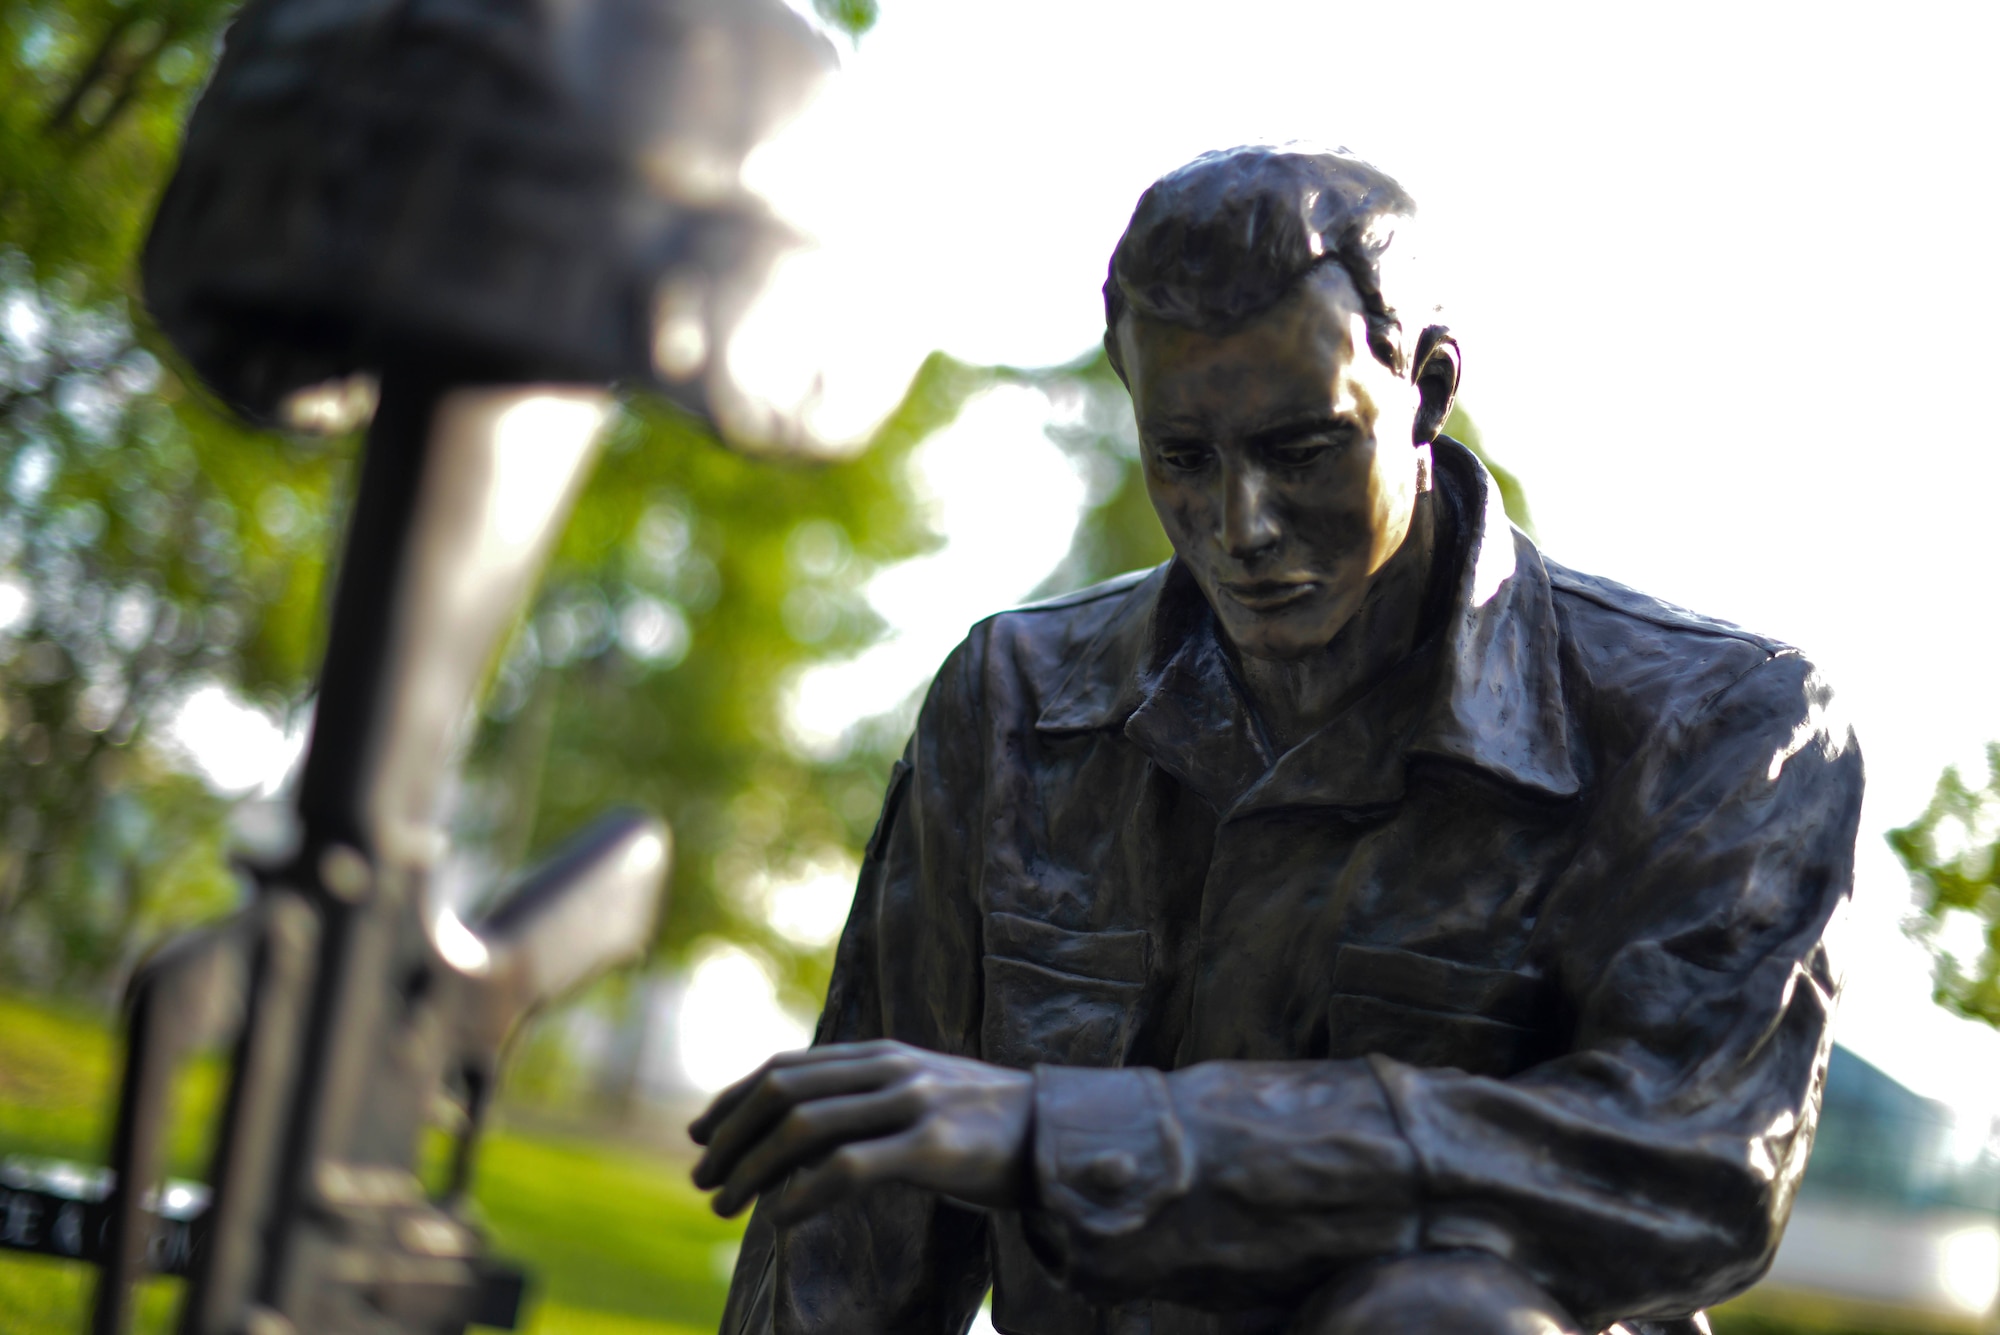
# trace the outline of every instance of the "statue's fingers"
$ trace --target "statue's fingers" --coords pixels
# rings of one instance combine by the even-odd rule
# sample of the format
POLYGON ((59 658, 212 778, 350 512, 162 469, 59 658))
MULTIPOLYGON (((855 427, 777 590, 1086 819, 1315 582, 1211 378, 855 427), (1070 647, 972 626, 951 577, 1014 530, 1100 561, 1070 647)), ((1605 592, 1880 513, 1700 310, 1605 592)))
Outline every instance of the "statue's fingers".
POLYGON ((908 1060, 889 1054, 789 1066, 765 1071, 720 1122, 708 1128, 707 1149, 693 1172, 695 1184, 705 1190, 726 1181, 734 1171, 737 1160, 764 1139, 771 1128, 798 1106, 819 1100, 880 1090, 908 1073, 908 1060))
POLYGON ((698 1144, 708 1145, 716 1131, 735 1109, 756 1092, 762 1082, 775 1072, 792 1068, 853 1060, 860 1057, 886 1056, 901 1046, 889 1040, 871 1040, 857 1043, 835 1044, 783 1052, 774 1055, 750 1074, 724 1089, 688 1128, 690 1137, 698 1144))
POLYGON ((844 1145, 881 1138, 907 1128, 924 1112, 924 1099, 906 1086, 869 1093, 824 1099, 794 1107, 767 1134, 744 1154, 715 1198, 714 1209, 726 1216, 733 1215, 794 1168, 830 1157, 844 1145))
POLYGON ((912 1181, 923 1152, 916 1130, 888 1138, 848 1143, 815 1167, 798 1172, 775 1203, 774 1218, 778 1225, 790 1225, 834 1205, 875 1184, 895 1180, 912 1181))
POLYGON ((762 1082, 775 1071, 795 1066, 815 1064, 830 1059, 842 1059, 842 1046, 793 1050, 775 1054, 750 1073, 718 1093, 708 1107, 688 1128, 690 1136, 699 1144, 708 1145, 716 1130, 740 1104, 754 1093, 762 1082))
POLYGON ((695 1143, 705 1146, 710 1143, 715 1131, 737 1106, 754 1091, 758 1084, 773 1068, 776 1057, 759 1067, 749 1075, 728 1086, 714 1097, 708 1107, 688 1126, 688 1134, 695 1143))

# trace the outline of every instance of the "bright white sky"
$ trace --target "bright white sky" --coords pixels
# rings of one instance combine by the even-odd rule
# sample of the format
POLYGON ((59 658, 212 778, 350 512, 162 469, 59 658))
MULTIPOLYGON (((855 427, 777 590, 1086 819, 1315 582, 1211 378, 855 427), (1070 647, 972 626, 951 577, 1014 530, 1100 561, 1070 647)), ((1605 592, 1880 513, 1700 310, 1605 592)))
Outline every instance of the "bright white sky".
MULTIPOLYGON (((826 408, 835 427, 860 421, 935 347, 974 362, 1044 365, 1076 357, 1100 336, 1103 265, 1138 195, 1155 176, 1202 151, 1246 141, 1301 138, 1349 146, 1397 175, 1423 205, 1425 255, 1467 359, 1463 396, 1496 456, 1523 477, 1548 551, 1565 562, 1798 643, 1816 658, 1847 701, 1871 771, 1842 1039, 1898 1077, 1938 1096, 1994 1097, 2000 1041, 1929 1006, 1926 960, 1899 933, 1909 892, 1880 835, 1920 811, 1940 770, 2000 734, 1992 503, 2000 473, 1983 393, 2000 280, 1989 239, 2000 90, 1989 69, 2000 11, 1972 4, 1377 5, 1153 0, 1018 0, 1003 6, 888 1, 828 97, 752 170, 826 242, 799 270, 792 349, 829 363, 826 408)), ((1082 488, 1038 429, 1047 409, 1031 391, 990 397, 926 451, 925 470, 950 547, 881 578, 877 601, 899 635, 856 665, 802 682, 795 722, 809 743, 918 684, 973 620, 1024 595, 1064 550, 1082 488)))

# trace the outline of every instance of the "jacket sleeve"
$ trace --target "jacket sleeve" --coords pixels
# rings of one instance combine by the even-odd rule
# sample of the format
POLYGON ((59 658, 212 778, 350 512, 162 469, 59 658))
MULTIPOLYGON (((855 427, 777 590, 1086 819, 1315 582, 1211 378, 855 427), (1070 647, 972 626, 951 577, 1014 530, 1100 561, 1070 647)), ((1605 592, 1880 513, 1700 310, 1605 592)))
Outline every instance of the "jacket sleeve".
MULTIPOLYGON (((841 939, 815 1045, 890 1037, 932 1050, 977 1055, 979 927, 965 879, 974 863, 972 805, 981 773, 978 722, 969 700, 978 648, 970 643, 948 660, 931 692, 905 756, 894 768, 878 826, 867 847, 851 913, 841 939)), ((721 1335, 960 1335, 989 1285, 985 1216, 910 1188, 887 1184, 791 1227, 774 1228, 762 1201, 752 1216, 735 1270, 721 1335)))
POLYGON ((1072 1286, 1105 1298, 1156 1295, 1207 1306, 1302 1289, 1348 1260, 1416 1249, 1484 1248, 1517 1263, 1593 1330, 1619 1319, 1681 1316, 1747 1287, 1770 1264, 1806 1160, 1826 1065, 1837 980, 1824 937, 1849 893, 1863 772, 1851 734, 1829 722, 1827 693, 1804 660, 1788 653, 1752 669, 1685 722, 1666 726, 1609 778, 1578 856, 1552 890, 1537 929, 1537 946, 1568 998, 1572 1037, 1566 1054, 1505 1080, 1387 1060, 1202 1064, 1167 1075, 1149 1071, 1038 1071, 1036 1162, 1040 1199, 1028 1222, 1043 1258, 1072 1286))

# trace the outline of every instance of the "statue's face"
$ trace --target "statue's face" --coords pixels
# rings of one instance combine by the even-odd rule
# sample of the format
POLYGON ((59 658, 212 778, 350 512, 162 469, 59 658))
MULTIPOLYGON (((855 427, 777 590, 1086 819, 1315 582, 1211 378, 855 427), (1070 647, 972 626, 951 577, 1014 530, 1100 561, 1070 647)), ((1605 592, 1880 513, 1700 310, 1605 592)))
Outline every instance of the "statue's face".
POLYGON ((1174 548, 1205 594, 1237 651, 1260 659, 1296 659, 1326 646, 1362 605, 1372 579, 1406 539, 1420 485, 1420 452, 1411 442, 1421 397, 1415 387, 1376 361, 1367 348, 1362 303, 1344 269, 1330 264, 1315 269, 1280 303, 1228 334, 1211 335, 1128 313, 1118 328, 1119 353, 1137 416, 1148 492, 1174 548))

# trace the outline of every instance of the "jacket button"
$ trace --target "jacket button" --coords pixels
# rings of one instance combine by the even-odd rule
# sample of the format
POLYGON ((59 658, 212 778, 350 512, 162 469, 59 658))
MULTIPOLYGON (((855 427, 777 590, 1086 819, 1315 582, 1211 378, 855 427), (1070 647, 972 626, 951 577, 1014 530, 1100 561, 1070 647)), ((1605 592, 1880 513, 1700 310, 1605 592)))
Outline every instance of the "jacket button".
POLYGON ((1081 1172, 1083 1184, 1095 1194, 1107 1195, 1123 1191, 1133 1185, 1138 1175, 1138 1165, 1133 1155, 1123 1151, 1110 1151, 1095 1155, 1083 1164, 1081 1172))

